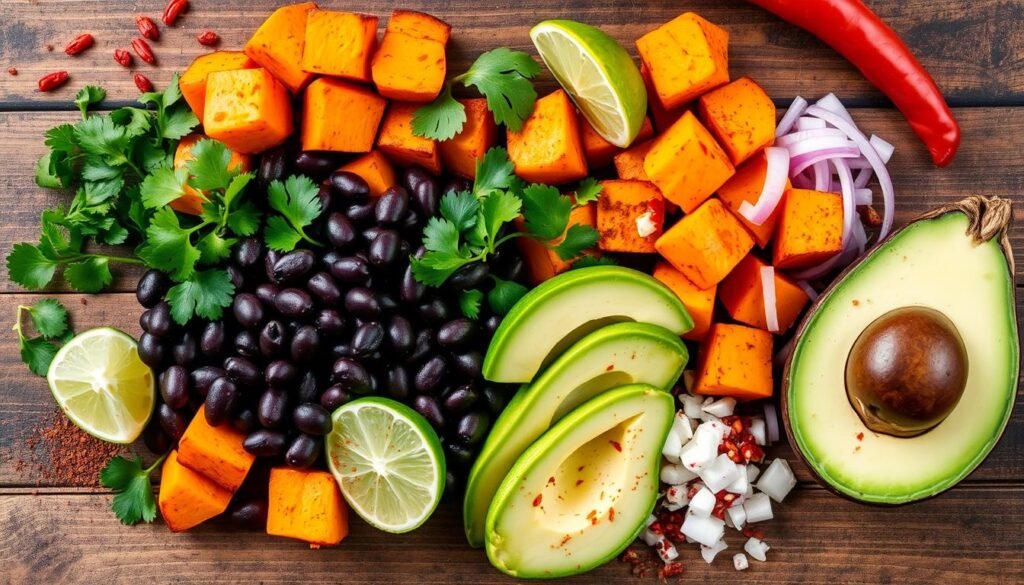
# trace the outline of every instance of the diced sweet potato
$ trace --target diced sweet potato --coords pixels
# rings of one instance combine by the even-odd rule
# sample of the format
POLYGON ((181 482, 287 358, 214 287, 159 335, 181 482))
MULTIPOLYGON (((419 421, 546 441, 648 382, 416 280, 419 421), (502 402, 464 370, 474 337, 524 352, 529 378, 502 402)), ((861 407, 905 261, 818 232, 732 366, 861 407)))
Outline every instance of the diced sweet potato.
POLYGON ((171 451, 162 465, 158 501, 158 505, 161 515, 171 532, 182 532, 224 512, 230 503, 232 493, 206 477, 180 464, 177 451, 171 451))
MULTIPOLYGON (((767 160, 762 152, 753 157, 737 169, 735 175, 717 190, 718 196, 723 202, 737 217, 753 236, 758 246, 763 249, 767 247, 774 234, 779 213, 779 206, 762 225, 757 225, 751 222, 741 215, 739 211, 744 201, 754 205, 758 200, 762 191, 767 171, 767 160)), ((787 189, 791 186, 787 178, 787 189)))
MULTIPOLYGON (((182 213, 197 215, 202 214, 202 206, 207 200, 206 194, 186 184, 183 188, 184 194, 169 204, 171 208, 182 213)), ((192 134, 182 138, 179 142, 173 160, 173 169, 186 168, 187 163, 195 158, 191 150, 196 143, 207 137, 201 134, 192 134)), ((241 172, 248 172, 251 168, 251 157, 230 150, 231 156, 228 168, 237 169, 241 172)))
POLYGON ((372 148, 387 102, 372 91, 347 82, 325 78, 321 78, 310 84, 305 93, 301 141, 303 150, 320 150, 359 153, 369 152, 372 148))
POLYGON ((686 112, 665 132, 655 139, 644 160, 644 170, 652 182, 656 184, 666 198, 688 213, 694 210, 732 176, 735 170, 726 154, 691 112, 686 112))
POLYGON ((753 246, 752 238, 731 212, 727 210, 719 200, 712 198, 693 212, 685 216, 659 238, 655 244, 658 252, 697 286, 702 289, 710 288, 723 280, 728 274, 747 254, 753 246))
POLYGON ((202 406, 192 420, 179 441, 178 448, 178 458, 180 463, 192 470, 205 476, 230 492, 236 491, 247 475, 256 458, 242 447, 246 436, 229 425, 210 426, 207 422, 202 406))
POLYGON ((216 71, 226 71, 255 68, 259 66, 243 52, 237 51, 215 51, 217 52, 202 55, 196 58, 179 78, 179 87, 182 95, 199 120, 203 120, 207 80, 209 74, 216 71))
POLYGON ((640 69, 641 75, 644 81, 648 96, 648 107, 654 128, 659 132, 662 132, 669 128, 682 114, 686 110, 686 106, 680 106, 674 109, 668 109, 663 105, 658 97, 649 73, 646 67, 641 63, 640 69))
POLYGON ((692 319, 694 324, 693 328, 682 336, 686 340, 703 341, 710 328, 713 317, 717 286, 713 286, 706 289, 700 289, 669 263, 662 261, 657 264, 653 272, 653 277, 663 283, 675 293, 685 306, 692 319))
POLYGON ((376 47, 378 17, 369 15, 349 12, 318 10, 309 13, 305 31, 305 39, 301 63, 302 69, 307 72, 340 77, 361 82, 369 82, 371 78, 370 64, 376 47))
POLYGON ((313 1, 283 6, 274 11, 255 32, 244 47, 245 53, 279 80, 293 93, 299 93, 313 78, 315 74, 302 70, 301 65, 304 48, 308 14, 317 10, 317 6, 313 1))
POLYGON ((401 166, 419 166, 436 175, 441 175, 441 160, 437 141, 415 135, 412 131, 412 121, 416 110, 420 107, 418 104, 392 103, 389 107, 383 121, 377 146, 389 159, 401 166))
POLYGON ((328 546, 339 544, 348 535, 348 508, 342 497, 336 481, 330 472, 287 468, 273 468, 270 474, 268 501, 267 534, 298 539, 317 545, 328 546))
POLYGON ((285 87, 264 68, 214 72, 208 75, 203 126, 207 135, 224 143, 231 149, 240 153, 251 153, 260 152, 284 142, 293 130, 290 97, 285 87))
POLYGON ((402 33, 417 39, 427 39, 446 44, 450 37, 451 28, 449 24, 431 15, 420 12, 405 10, 394 10, 387 25, 387 30, 402 33))
POLYGON ((783 195, 776 237, 774 243, 773 266, 784 269, 806 268, 822 263, 842 250, 842 235, 843 213, 841 196, 837 194, 798 189, 790 189, 783 195))
MULTIPOLYGON (((527 237, 520 237, 515 239, 518 248, 526 263, 528 273, 532 284, 537 285, 546 280, 569 269, 573 263, 564 261, 554 250, 550 249, 542 243, 527 237)), ((596 215, 594 203, 572 209, 566 229, 574 225, 584 225, 596 227, 596 215)), ((525 221, 520 216, 514 223, 520 232, 525 232, 525 221)), ((551 243, 556 244, 561 241, 561 237, 551 243)))
POLYGON ((356 173, 366 181, 373 196, 380 196, 388 189, 396 185, 397 181, 394 169, 386 157, 379 150, 374 150, 342 166, 340 170, 356 173))
POLYGON ((627 149, 614 156, 614 163, 618 177, 623 180, 636 180, 651 181, 644 169, 644 160, 652 147, 654 142, 652 139, 645 142, 636 143, 627 149))
MULTIPOLYGON (((591 171, 611 164, 615 156, 625 150, 614 145, 604 139, 580 113, 578 118, 581 131, 581 137, 584 153, 588 166, 591 171)), ((640 130, 632 144, 637 144, 649 140, 655 133, 649 117, 645 117, 640 130)))
POLYGON ((655 252, 655 242, 662 235, 665 213, 663 196, 654 185, 646 181, 630 180, 608 180, 601 182, 603 189, 597 201, 597 228, 600 235, 599 246, 602 250, 618 252, 651 253, 655 252), (652 230, 645 236, 641 235, 640 230, 652 230))
POLYGON ((733 397, 739 400, 751 400, 771 397, 773 392, 772 365, 773 335, 765 331, 740 325, 718 323, 712 326, 705 340, 701 345, 698 356, 698 370, 694 390, 696 394, 733 397))
POLYGON ((406 102, 423 103, 433 101, 443 88, 446 72, 446 44, 450 34, 450 26, 432 16, 412 11, 395 11, 392 15, 380 46, 372 61, 372 78, 380 94, 390 99, 406 102))
POLYGON ((555 185, 583 178, 587 175, 587 164, 583 154, 582 143, 579 125, 574 106, 567 94, 562 90, 557 90, 537 100, 533 111, 519 132, 507 132, 507 144, 509 156, 515 167, 516 174, 527 181, 555 185))
POLYGON ((696 98, 702 94, 729 81, 728 62, 728 32, 693 13, 689 11, 637 39, 636 44, 641 61, 647 70, 655 90, 653 94, 666 110, 675 109, 696 98))
POLYGON ((442 160, 446 169, 465 178, 474 179, 476 174, 476 163, 483 157, 487 150, 496 145, 498 132, 492 115, 487 107, 485 98, 458 100, 465 106, 466 121, 461 132, 451 139, 439 143, 442 160))
POLYGON ((769 96, 758 84, 747 77, 743 77, 701 96, 699 103, 701 118, 718 142, 729 155, 734 166, 740 164, 765 147, 773 144, 776 125, 776 109, 769 96))
MULTIPOLYGON (((720 285, 719 297, 728 314, 735 320, 757 328, 767 330, 764 299, 760 268, 767 265, 754 255, 748 255, 726 278, 720 285)), ((807 294, 791 280, 776 270, 774 281, 776 299, 776 312, 780 333, 789 330, 809 300, 807 294)))

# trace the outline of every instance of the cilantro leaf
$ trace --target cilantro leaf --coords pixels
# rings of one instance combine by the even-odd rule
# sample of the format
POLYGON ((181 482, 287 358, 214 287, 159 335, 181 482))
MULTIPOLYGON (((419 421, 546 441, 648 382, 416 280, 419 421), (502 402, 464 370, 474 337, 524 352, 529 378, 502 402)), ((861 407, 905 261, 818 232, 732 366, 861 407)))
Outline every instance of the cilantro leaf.
POLYGON ((423 243, 426 250, 433 252, 446 252, 457 253, 459 248, 459 240, 460 232, 456 225, 445 218, 431 217, 424 229, 423 243))
POLYGON ((586 177, 581 182, 575 193, 575 202, 576 206, 582 206, 597 200, 600 194, 603 190, 603 185, 597 181, 592 177, 586 177))
POLYGON ((59 337, 68 331, 68 311, 57 299, 47 298, 39 301, 27 308, 36 331, 45 338, 50 339, 59 337))
POLYGON ((94 155, 102 158, 107 164, 116 165, 125 164, 128 160, 127 155, 129 145, 132 137, 127 133, 125 127, 115 124, 109 116, 92 116, 81 122, 75 126, 75 137, 80 148, 88 154, 94 155))
POLYGON ((79 109, 83 119, 87 118, 87 111, 89 106, 97 104, 103 101, 106 96, 106 92, 102 87, 88 85, 79 91, 74 99, 74 103, 79 109))
POLYGON ((122 524, 133 525, 143 521, 147 523, 151 522, 156 518, 157 506, 153 493, 150 478, 152 471, 164 460, 162 455, 150 468, 144 468, 141 458, 137 456, 133 461, 115 455, 100 472, 100 484, 113 490, 115 494, 112 501, 112 509, 115 515, 122 524))
POLYGON ((526 287, 514 281, 509 281, 494 277, 495 285, 488 293, 487 298, 489 306, 494 313, 500 316, 506 315, 512 308, 528 291, 526 287))
POLYGON ((541 240, 551 240, 559 237, 565 232, 572 206, 572 202, 569 197, 563 196, 557 188, 538 184, 527 186, 522 192, 523 206, 523 214, 527 231, 534 237, 541 240))
POLYGON ((429 286, 439 287, 461 266, 473 261, 473 259, 457 252, 428 252, 423 258, 412 258, 411 266, 414 277, 420 282, 429 286))
POLYGON ((417 108, 412 121, 412 130, 414 135, 442 141, 449 140, 461 132, 467 119, 464 105, 451 96, 451 84, 448 84, 437 98, 432 102, 417 108))
POLYGON ((219 235, 215 231, 211 231, 199 240, 197 244, 197 248, 200 252, 200 258, 199 262, 206 265, 215 264, 231 256, 232 246, 236 243, 236 239, 232 238, 224 238, 219 235))
POLYGON ((29 338, 23 337, 19 337, 19 344, 20 356, 23 362, 27 364, 31 372, 39 376, 46 376, 50 365, 58 350, 58 347, 50 341, 41 337, 29 338))
POLYGON ((191 110, 187 109, 177 108, 169 114, 165 114, 158 118, 158 126, 160 129, 160 137, 167 140, 179 140, 190 133, 199 124, 199 120, 191 110))
POLYGON ((152 172, 142 181, 140 191, 142 204, 147 208, 152 209, 163 208, 184 195, 184 188, 189 173, 184 169, 173 169, 169 167, 163 167, 152 172))
POLYGON ((574 261, 569 270, 598 266, 613 266, 618 264, 614 257, 605 255, 604 256, 584 255, 574 261))
POLYGON ((455 193, 448 193, 443 196, 440 203, 440 212, 443 217, 455 225, 457 231, 462 232, 475 226, 480 207, 478 199, 471 193, 463 191, 455 193))
POLYGON ((499 147, 495 147, 488 150, 481 159, 477 161, 476 176, 474 183, 473 192, 477 197, 484 197, 492 191, 511 188, 518 179, 514 173, 514 165, 510 160, 506 149, 499 147))
POLYGON ((537 95, 530 80, 540 72, 540 66, 526 53, 501 47, 481 54, 466 73, 456 78, 467 86, 474 86, 486 97, 488 107, 498 124, 504 124, 509 130, 516 131, 520 130, 526 118, 532 113, 537 95))
POLYGON ((494 191, 483 200, 481 207, 483 224, 487 238, 492 250, 501 230, 504 224, 512 221, 517 218, 520 212, 522 201, 510 192, 504 191, 494 191))
POLYGON ((67 153, 73 153, 77 148, 77 140, 75 134, 75 127, 71 124, 61 124, 48 130, 45 134, 45 138, 44 142, 50 149, 67 153))
POLYGON ((256 233, 259 228, 261 214, 258 208, 249 201, 245 201, 233 209, 228 217, 227 225, 233 233, 239 236, 250 236, 256 233))
POLYGON ((568 261, 578 256, 586 250, 596 245, 599 239, 599 232, 590 225, 574 224, 568 230, 563 240, 554 247, 554 249, 561 259, 568 261))
POLYGON ((231 304, 235 290, 230 278, 226 271, 222 270, 195 271, 189 279, 174 286, 167 292, 167 300, 171 307, 171 314, 175 321, 182 325, 187 324, 194 314, 205 319, 214 320, 221 318, 224 308, 231 304))
POLYGON ((186 163, 189 177, 188 182, 194 188, 200 190, 222 190, 227 188, 234 174, 229 169, 232 154, 222 142, 209 139, 201 139, 190 148, 194 158, 186 163))
POLYGON ((86 293, 98 293, 111 283, 113 279, 109 266, 109 262, 106 257, 98 256, 93 256, 80 261, 68 264, 64 271, 64 278, 73 289, 86 293))
POLYGON ((459 301, 460 309, 464 316, 470 319, 477 319, 479 316, 481 304, 484 296, 482 292, 476 289, 470 289, 462 292, 459 297, 459 301))
POLYGON ((322 245, 307 235, 303 229, 323 212, 318 194, 318 188, 312 180, 304 176, 291 176, 284 183, 275 180, 267 187, 268 201, 271 208, 282 215, 268 218, 265 231, 265 240, 268 246, 278 251, 287 252, 293 250, 299 241, 303 240, 318 246, 322 245))
POLYGON ((50 258, 45 257, 39 247, 23 242, 15 244, 6 259, 9 276, 16 283, 31 290, 43 289, 53 278, 58 263, 50 258))
POLYGON ((234 175, 230 182, 224 190, 224 204, 230 208, 236 198, 243 193, 247 185, 256 176, 251 172, 234 175))
POLYGON ((138 136, 143 134, 151 128, 152 124, 152 112, 143 108, 131 107, 123 107, 115 110, 110 113, 111 119, 117 124, 125 128, 125 132, 131 136, 138 136))
POLYGON ((180 282, 192 276, 194 267, 201 254, 191 242, 189 231, 181 227, 176 214, 168 206, 160 209, 154 214, 146 231, 146 242, 137 250, 137 255, 145 261, 150 267, 159 269, 170 274, 173 279, 180 282))

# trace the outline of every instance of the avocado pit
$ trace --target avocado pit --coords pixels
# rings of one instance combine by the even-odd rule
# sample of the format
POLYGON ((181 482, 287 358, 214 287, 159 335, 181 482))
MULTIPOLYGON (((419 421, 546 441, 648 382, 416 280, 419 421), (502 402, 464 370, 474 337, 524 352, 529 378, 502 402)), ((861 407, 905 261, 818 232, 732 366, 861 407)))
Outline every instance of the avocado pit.
POLYGON ((865 425, 874 432, 900 437, 913 437, 928 431, 943 421, 956 406, 965 390, 968 373, 968 358, 964 342, 952 321, 941 312, 927 307, 914 306, 898 308, 884 314, 868 325, 853 344, 847 360, 845 375, 846 391, 850 403, 865 425))

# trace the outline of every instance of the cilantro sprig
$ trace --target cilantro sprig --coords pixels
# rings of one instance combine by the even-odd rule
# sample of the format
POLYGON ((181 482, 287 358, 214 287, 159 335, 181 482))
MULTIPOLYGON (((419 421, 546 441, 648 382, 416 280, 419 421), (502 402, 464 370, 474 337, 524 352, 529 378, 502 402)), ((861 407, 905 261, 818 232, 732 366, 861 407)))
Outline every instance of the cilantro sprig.
POLYGON ((413 133, 419 136, 439 140, 449 140, 461 131, 466 121, 465 107, 452 96, 453 84, 460 83, 467 87, 473 86, 486 98, 488 108, 492 113, 496 122, 513 131, 520 130, 525 119, 532 113, 537 95, 530 80, 540 73, 540 67, 528 53, 502 48, 498 48, 481 54, 466 72, 451 79, 433 102, 421 107, 416 111, 412 125, 413 133))
POLYGON ((40 300, 32 305, 19 305, 13 330, 17 333, 20 354, 23 361, 33 373, 39 376, 46 376, 50 365, 60 346, 64 342, 73 334, 69 326, 67 309, 58 301, 50 298, 40 300), (23 315, 28 315, 38 336, 30 336, 25 333, 23 322, 23 315))
POLYGON ((133 525, 142 522, 150 523, 156 518, 157 506, 153 493, 150 478, 153 471, 165 460, 166 454, 160 457, 149 467, 144 468, 142 460, 138 455, 132 460, 117 456, 113 457, 100 472, 99 480, 102 486, 112 489, 115 494, 112 501, 112 509, 115 515, 122 524, 133 525))
POLYGON ((305 230, 322 212, 322 205, 318 195, 318 186, 306 176, 290 176, 283 182, 277 180, 270 183, 267 190, 269 206, 279 214, 268 218, 264 232, 265 242, 269 248, 283 252, 290 252, 302 241, 317 246, 324 245, 310 236, 305 230))

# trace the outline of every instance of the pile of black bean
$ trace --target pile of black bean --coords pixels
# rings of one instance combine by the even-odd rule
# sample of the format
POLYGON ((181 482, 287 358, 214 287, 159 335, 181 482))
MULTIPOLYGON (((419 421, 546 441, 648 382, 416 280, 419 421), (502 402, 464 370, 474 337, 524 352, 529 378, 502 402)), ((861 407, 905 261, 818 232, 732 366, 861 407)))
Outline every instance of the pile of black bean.
POLYGON ((490 274, 508 280, 522 280, 525 269, 513 245, 504 247, 493 259, 464 267, 440 288, 425 287, 413 278, 409 257, 421 253, 422 229, 429 217, 436 215, 443 192, 469 188, 463 180, 450 181, 442 190, 439 180, 419 168, 405 170, 402 184, 374 198, 362 177, 337 170, 324 179, 320 193, 324 211, 308 233, 326 246, 283 253, 267 249, 259 236, 240 241, 227 268, 237 290, 233 302, 220 321, 195 320, 183 327, 174 323, 164 297, 170 284, 164 274, 151 270, 138 282, 137 297, 146 310, 141 317, 140 357, 158 374, 160 401, 145 438, 152 451, 164 452, 179 438, 201 405, 211 425, 229 424, 246 434, 245 449, 258 457, 296 467, 323 466, 322 437, 331 430, 331 411, 361 395, 383 395, 404 402, 423 415, 440 434, 447 455, 450 489, 456 490, 496 416, 503 408, 512 389, 484 382, 481 376, 482 357, 500 320, 484 302, 478 319, 467 319, 461 312, 457 298, 466 289, 488 290, 494 282, 490 274))

